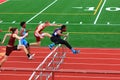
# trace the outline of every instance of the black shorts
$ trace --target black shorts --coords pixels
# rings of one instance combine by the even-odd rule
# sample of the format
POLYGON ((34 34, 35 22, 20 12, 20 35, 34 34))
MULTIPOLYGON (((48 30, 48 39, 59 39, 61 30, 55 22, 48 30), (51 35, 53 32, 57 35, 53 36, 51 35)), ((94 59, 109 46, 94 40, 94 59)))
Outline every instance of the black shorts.
POLYGON ((17 50, 17 46, 9 47, 7 45, 6 50, 6 54, 4 55, 8 56, 13 52, 11 51, 17 50))
POLYGON ((53 37, 49 38, 52 39, 50 40, 56 44, 62 44, 66 41, 62 39, 57 37, 53 37))
POLYGON ((62 39, 58 37, 53 37, 49 38, 52 39, 50 40, 56 44, 62 44, 66 45, 69 49, 72 49, 71 45, 65 40, 62 39))

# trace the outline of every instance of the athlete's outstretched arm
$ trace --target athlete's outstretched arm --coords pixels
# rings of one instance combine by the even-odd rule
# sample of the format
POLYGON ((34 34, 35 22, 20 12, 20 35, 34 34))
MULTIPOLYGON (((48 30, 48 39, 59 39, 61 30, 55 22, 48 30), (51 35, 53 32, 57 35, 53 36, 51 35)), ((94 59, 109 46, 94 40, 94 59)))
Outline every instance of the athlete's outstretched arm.
POLYGON ((62 26, 62 24, 50 24, 50 26, 62 26))
POLYGON ((1 43, 3 44, 7 37, 12 35, 9 33, 5 34, 5 35, 1 43))
POLYGON ((24 38, 29 35, 28 34, 27 32, 24 36, 20 37, 16 34, 13 35, 15 38, 19 40, 24 38))

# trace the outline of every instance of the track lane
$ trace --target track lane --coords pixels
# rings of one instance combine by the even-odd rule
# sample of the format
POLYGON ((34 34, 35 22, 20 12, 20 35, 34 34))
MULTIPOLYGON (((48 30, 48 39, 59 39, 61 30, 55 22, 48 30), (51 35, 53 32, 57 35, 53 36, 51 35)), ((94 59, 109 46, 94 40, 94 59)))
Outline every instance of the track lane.
MULTIPOLYGON (((119 60, 120 54, 119 56, 120 49, 113 49, 109 48, 105 49, 99 48, 76 48, 81 50, 81 53, 76 55, 72 54, 70 50, 66 50, 68 53, 63 63, 60 67, 60 69, 68 69, 81 70, 79 69, 86 70, 104 70, 114 70, 118 71, 120 66, 119 67, 120 58, 119 60), (110 65, 107 65, 108 64, 110 65)), ((31 48, 32 53, 36 53, 35 58, 35 60, 28 60, 26 56, 22 51, 18 52, 19 51, 13 52, 10 56, 8 60, 4 65, 3 67, 9 67, 26 68, 36 68, 37 64, 44 59, 44 58, 50 50, 47 48, 38 49, 36 48, 31 48)), ((59 73, 55 73, 55 80, 71 80, 75 79, 78 80, 82 79, 87 80, 120 80, 120 75, 106 74, 74 74, 66 73, 64 76, 63 73, 57 74, 59 73)), ((0 73, 0 79, 5 80, 6 80, 6 75, 8 76, 7 78, 9 78, 13 80, 15 80, 19 78, 22 80, 27 80, 32 72, 16 72, 18 71, 8 72, 3 71, 1 72, 0 73), (27 75, 22 75, 25 73, 27 75)))

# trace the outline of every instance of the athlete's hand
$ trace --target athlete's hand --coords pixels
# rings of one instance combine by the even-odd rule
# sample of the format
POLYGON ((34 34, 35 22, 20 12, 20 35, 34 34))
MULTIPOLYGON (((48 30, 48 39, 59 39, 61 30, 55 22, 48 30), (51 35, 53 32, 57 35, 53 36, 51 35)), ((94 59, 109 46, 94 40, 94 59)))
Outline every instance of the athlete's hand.
POLYGON ((69 35, 65 34, 64 37, 67 37, 69 35))
POLYGON ((26 34, 27 33, 32 30, 26 30, 26 34))
POLYGON ((0 30, 1 33, 3 31, 1 30, 0 30))
POLYGON ((26 32, 25 37, 28 36, 28 32, 27 34, 26 32))
POLYGON ((3 41, 2 42, 0 38, 0 44, 1 44, 5 43, 3 41))
POLYGON ((41 36, 39 37, 42 39, 45 37, 41 36))

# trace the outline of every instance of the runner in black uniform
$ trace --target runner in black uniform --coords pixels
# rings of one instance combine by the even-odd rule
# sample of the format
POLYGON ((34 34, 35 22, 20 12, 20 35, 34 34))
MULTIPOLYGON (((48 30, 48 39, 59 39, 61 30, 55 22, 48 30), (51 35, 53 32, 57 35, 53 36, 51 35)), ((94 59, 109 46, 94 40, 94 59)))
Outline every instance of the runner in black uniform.
POLYGON ((61 36, 67 36, 61 33, 66 32, 66 26, 64 25, 62 25, 61 28, 56 29, 53 33, 51 38, 50 38, 52 42, 55 42, 51 44, 50 43, 49 48, 52 49, 52 47, 53 47, 57 44, 64 44, 65 45, 75 54, 79 53, 81 51, 73 49, 69 43, 65 40, 61 39, 61 36))

